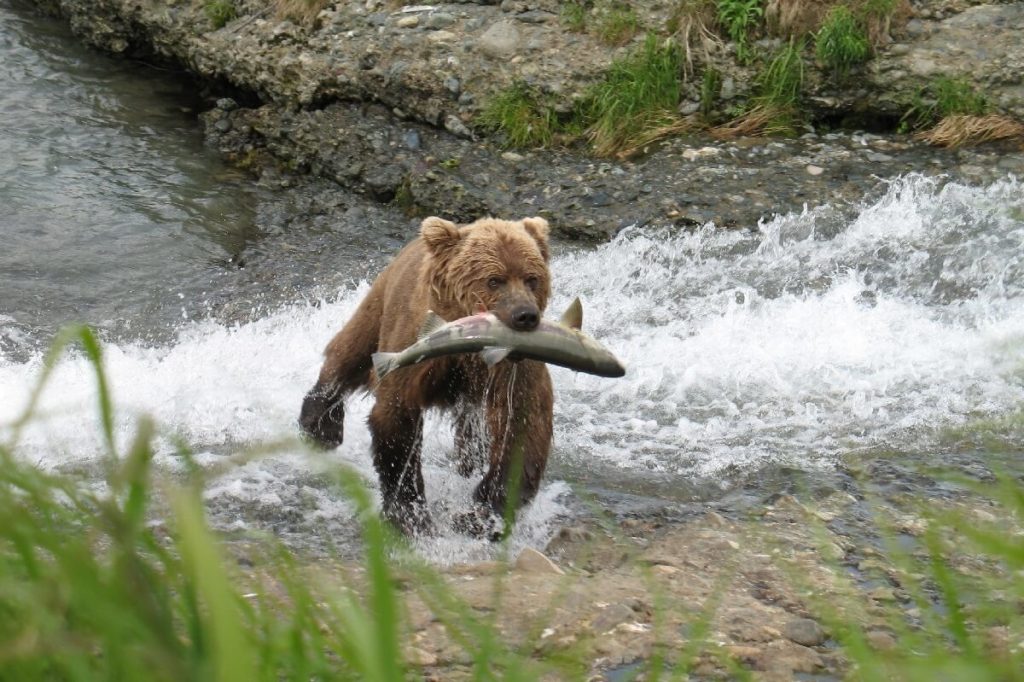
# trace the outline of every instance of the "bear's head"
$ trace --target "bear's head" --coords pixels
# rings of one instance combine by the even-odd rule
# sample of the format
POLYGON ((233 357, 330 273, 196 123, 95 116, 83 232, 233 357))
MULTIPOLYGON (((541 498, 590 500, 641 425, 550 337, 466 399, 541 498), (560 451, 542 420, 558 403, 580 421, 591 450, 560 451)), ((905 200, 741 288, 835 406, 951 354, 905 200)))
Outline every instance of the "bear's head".
POLYGON ((450 319, 470 315, 484 310, 492 312, 504 323, 515 330, 528 331, 535 329, 546 307, 550 292, 548 222, 542 218, 536 217, 513 221, 485 218, 461 227, 441 218, 431 217, 424 220, 421 226, 421 235, 431 256, 427 268, 431 289, 431 305, 436 312, 450 319))

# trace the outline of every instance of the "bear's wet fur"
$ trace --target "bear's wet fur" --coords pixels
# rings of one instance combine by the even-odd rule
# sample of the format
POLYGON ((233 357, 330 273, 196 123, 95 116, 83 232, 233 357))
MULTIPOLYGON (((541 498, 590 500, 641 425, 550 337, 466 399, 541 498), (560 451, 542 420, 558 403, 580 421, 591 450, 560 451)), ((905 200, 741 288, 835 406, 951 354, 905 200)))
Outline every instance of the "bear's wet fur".
POLYGON ((383 515, 403 531, 412 533, 430 530, 420 459, 424 411, 435 407, 452 413, 455 421, 455 453, 459 472, 469 476, 480 463, 488 467, 473 496, 486 512, 505 513, 510 491, 516 491, 513 508, 529 502, 537 491, 546 466, 552 438, 553 391, 546 365, 532 360, 504 361, 488 368, 476 353, 445 356, 394 371, 378 381, 372 370, 372 353, 400 351, 414 343, 429 309, 449 321, 487 310, 497 315, 507 326, 524 331, 535 328, 544 312, 550 295, 548 222, 536 217, 513 221, 485 218, 463 227, 435 216, 422 221, 420 237, 408 244, 380 274, 350 320, 328 344, 318 380, 304 399, 299 422, 306 435, 321 446, 334 447, 343 441, 344 397, 359 389, 370 389, 377 398, 369 416, 374 464, 380 480, 383 515), (485 440, 487 462, 479 462, 480 441, 485 440))

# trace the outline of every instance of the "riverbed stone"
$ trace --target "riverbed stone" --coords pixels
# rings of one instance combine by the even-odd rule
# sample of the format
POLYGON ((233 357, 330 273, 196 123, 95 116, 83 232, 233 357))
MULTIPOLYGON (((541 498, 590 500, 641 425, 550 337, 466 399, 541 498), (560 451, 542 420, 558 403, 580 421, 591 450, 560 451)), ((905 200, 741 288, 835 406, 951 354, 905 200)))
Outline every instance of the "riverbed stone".
POLYGON ((532 548, 527 547, 523 549, 517 558, 515 564, 516 569, 521 571, 533 573, 541 573, 559 575, 565 575, 565 571, 543 554, 532 548))
POLYGON ((456 23, 457 19, 453 14, 438 11, 429 13, 424 23, 424 27, 430 30, 436 30, 449 27, 456 23))
POLYGON ((827 636, 821 625, 814 620, 806 618, 797 618, 787 622, 783 629, 783 633, 787 639, 801 645, 811 647, 819 645, 825 641, 827 636))
POLYGON ((476 44, 481 53, 495 59, 501 59, 511 57, 518 51, 521 40, 521 35, 515 24, 508 21, 500 21, 491 25, 478 39, 476 44))

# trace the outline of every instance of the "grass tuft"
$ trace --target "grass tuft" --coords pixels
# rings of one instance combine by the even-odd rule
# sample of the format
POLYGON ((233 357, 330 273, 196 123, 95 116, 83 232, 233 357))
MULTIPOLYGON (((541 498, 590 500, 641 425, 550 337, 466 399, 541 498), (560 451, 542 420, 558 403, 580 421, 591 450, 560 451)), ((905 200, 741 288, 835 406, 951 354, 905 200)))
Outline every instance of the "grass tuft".
POLYGON ((933 145, 954 148, 1001 140, 1016 140, 1024 143, 1024 124, 1005 115, 991 114, 982 116, 966 114, 957 114, 944 117, 934 128, 919 133, 914 136, 933 145))
POLYGON ((593 30, 594 34, 604 45, 615 46, 621 46, 630 42, 640 29, 640 24, 635 10, 627 3, 620 0, 612 0, 599 11, 593 30))
POLYGON ((957 115, 982 116, 990 113, 991 106, 983 93, 978 92, 968 79, 940 76, 919 90, 910 106, 901 119, 900 128, 904 131, 919 131, 936 125, 944 118, 957 115))
POLYGON ((700 93, 700 110, 702 117, 706 120, 710 119, 716 102, 721 94, 722 82, 722 77, 719 71, 711 67, 705 69, 702 78, 700 93))
POLYGON ((309 25, 324 8, 327 4, 327 0, 275 0, 275 15, 280 20, 290 20, 298 24, 309 25))
POLYGON ((479 124, 486 130, 498 133, 504 137, 507 147, 546 147, 552 143, 559 126, 557 114, 552 107, 544 102, 542 96, 535 90, 521 83, 517 83, 497 95, 486 104, 478 119, 479 124))
POLYGON ((804 75, 802 54, 804 47, 803 42, 792 40, 774 55, 757 79, 756 94, 751 100, 749 109, 731 121, 712 130, 711 134, 720 139, 729 139, 745 136, 762 135, 777 136, 794 134, 800 119, 798 105, 803 87, 804 75))
POLYGON ((582 104, 578 114, 596 153, 601 156, 610 156, 636 150, 640 146, 680 130, 680 119, 677 111, 680 99, 680 81, 683 59, 681 48, 675 41, 664 41, 650 33, 639 49, 613 64, 604 80, 593 87, 582 104))
POLYGON ((572 0, 562 4, 560 12, 560 17, 563 24, 568 31, 578 33, 584 32, 586 28, 587 5, 582 1, 576 1, 572 0))
POLYGON ((846 78, 852 68, 868 60, 871 54, 871 48, 865 27, 849 8, 844 5, 837 5, 827 15, 819 31, 815 34, 816 54, 819 61, 838 79, 846 78))
POLYGON ((750 43, 751 35, 763 18, 764 8, 761 0, 715 0, 717 23, 735 45, 737 60, 741 63, 748 63, 753 55, 750 43))
POLYGON ((237 10, 232 0, 206 0, 203 6, 203 10, 207 17, 210 21, 214 29, 220 29, 229 22, 237 17, 237 10))
POLYGON ((694 69, 695 55, 698 54, 707 62, 712 51, 722 46, 722 41, 713 30, 716 20, 716 12, 713 0, 680 0, 676 5, 666 25, 667 32, 677 39, 683 51, 685 75, 692 75, 694 69))

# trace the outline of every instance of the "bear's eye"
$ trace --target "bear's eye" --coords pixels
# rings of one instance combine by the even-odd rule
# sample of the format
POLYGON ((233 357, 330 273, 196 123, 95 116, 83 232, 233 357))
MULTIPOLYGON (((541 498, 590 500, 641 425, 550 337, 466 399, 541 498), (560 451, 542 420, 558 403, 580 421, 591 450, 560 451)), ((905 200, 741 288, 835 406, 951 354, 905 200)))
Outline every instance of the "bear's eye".
POLYGON ((539 278, 536 276, 530 276, 525 279, 525 283, 528 288, 532 291, 536 291, 539 286, 539 278))
POLYGON ((487 285, 489 289, 494 290, 498 289, 504 282, 503 278, 497 277, 490 277, 487 281, 487 285))

